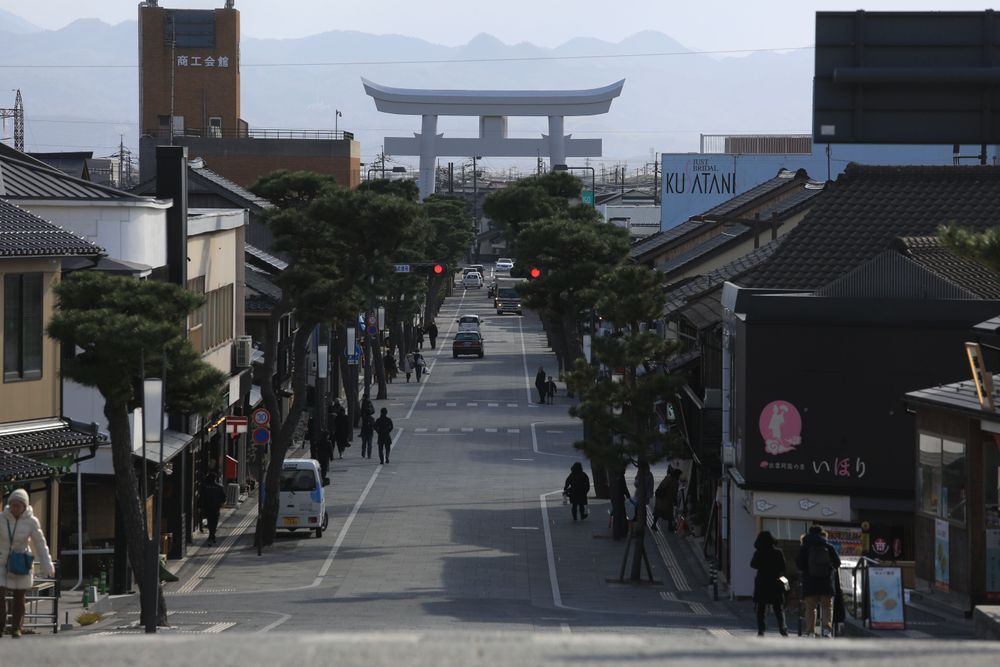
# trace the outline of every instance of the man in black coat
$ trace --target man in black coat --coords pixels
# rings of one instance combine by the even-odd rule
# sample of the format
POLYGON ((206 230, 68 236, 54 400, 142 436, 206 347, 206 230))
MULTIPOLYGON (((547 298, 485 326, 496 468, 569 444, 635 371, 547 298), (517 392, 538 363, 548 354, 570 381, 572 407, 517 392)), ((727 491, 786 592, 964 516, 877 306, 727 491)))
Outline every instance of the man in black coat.
POLYGON ((427 332, 431 348, 432 349, 436 349, 436 339, 438 335, 438 329, 433 321, 428 325, 427 332))
POLYGON ((806 625, 806 636, 815 634, 817 608, 820 613, 824 636, 832 637, 833 601, 836 589, 834 577, 839 575, 840 559, 835 549, 827 540, 827 533, 818 525, 812 525, 805 536, 796 559, 796 564, 801 576, 806 625))
POLYGON ((319 463, 321 470, 321 477, 324 484, 329 482, 328 476, 329 464, 333 457, 333 449, 327 432, 324 430, 319 433, 313 448, 315 453, 311 456, 319 463))
POLYGON ((578 512, 581 520, 588 518, 587 504, 587 499, 590 488, 590 481, 580 462, 575 462, 571 467, 571 471, 565 482, 563 493, 571 503, 571 510, 573 521, 577 521, 578 512))
POLYGON ((221 507, 225 504, 226 496, 224 488, 218 481, 217 473, 211 472, 206 475, 200 494, 201 507, 208 524, 209 534, 206 544, 210 546, 216 544, 216 533, 220 516, 221 507))
POLYGON ((343 459, 343 454, 345 449, 350 446, 349 442, 352 431, 348 417, 345 410, 338 405, 333 425, 333 433, 340 460, 343 459))
POLYGON ((535 381, 535 385, 539 395, 539 403, 543 405, 546 401, 547 389, 547 376, 543 367, 540 366, 536 374, 535 381))
POLYGON ((389 457, 392 441, 392 432, 394 428, 392 420, 388 417, 386 408, 381 408, 380 416, 375 422, 374 429, 378 437, 378 447, 381 464, 389 463, 389 457))

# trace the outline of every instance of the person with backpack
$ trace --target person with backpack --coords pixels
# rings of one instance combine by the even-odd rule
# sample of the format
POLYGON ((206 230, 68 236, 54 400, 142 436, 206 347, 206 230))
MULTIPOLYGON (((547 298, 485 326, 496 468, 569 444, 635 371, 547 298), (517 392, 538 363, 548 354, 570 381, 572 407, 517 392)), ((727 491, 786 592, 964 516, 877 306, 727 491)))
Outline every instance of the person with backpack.
POLYGON ((768 605, 773 609, 781 636, 788 636, 788 632, 784 609, 786 591, 784 578, 786 565, 784 555, 777 545, 777 541, 769 531, 761 531, 754 542, 755 551, 750 564, 757 572, 754 583, 753 599, 755 606, 758 630, 758 636, 764 636, 766 628, 765 618, 768 605))
POLYGON ((369 399, 365 398, 362 409, 362 414, 360 436, 362 444, 362 457, 370 459, 372 452, 372 442, 374 435, 374 426, 375 422, 374 415, 374 407, 369 399), (371 406, 370 412, 364 405, 371 406))
POLYGON ((577 521, 578 512, 581 520, 588 518, 587 503, 587 498, 590 488, 590 481, 580 462, 575 462, 571 467, 571 471, 565 482, 564 486, 563 495, 567 497, 571 504, 571 510, 573 521, 577 521))
POLYGON ((389 463, 389 457, 392 441, 392 432, 394 429, 393 421, 387 416, 387 408, 381 408, 380 417, 375 422, 373 427, 375 432, 378 436, 378 447, 380 459, 380 464, 385 464, 389 463))
POLYGON ((796 559, 796 564, 801 576, 806 625, 806 635, 815 635, 817 610, 820 615, 823 636, 833 637, 833 603, 836 587, 834 578, 841 563, 837 552, 827 540, 827 534, 820 525, 812 525, 804 538, 796 559))

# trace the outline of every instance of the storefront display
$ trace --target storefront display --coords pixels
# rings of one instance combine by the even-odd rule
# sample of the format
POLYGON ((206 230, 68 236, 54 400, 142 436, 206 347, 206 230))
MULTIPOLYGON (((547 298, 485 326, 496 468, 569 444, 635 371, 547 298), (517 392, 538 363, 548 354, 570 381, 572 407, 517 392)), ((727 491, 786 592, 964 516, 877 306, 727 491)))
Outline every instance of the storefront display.
POLYGON ((868 569, 869 590, 870 628, 875 629, 905 629, 904 601, 901 572, 900 568, 892 567, 873 567, 868 569))

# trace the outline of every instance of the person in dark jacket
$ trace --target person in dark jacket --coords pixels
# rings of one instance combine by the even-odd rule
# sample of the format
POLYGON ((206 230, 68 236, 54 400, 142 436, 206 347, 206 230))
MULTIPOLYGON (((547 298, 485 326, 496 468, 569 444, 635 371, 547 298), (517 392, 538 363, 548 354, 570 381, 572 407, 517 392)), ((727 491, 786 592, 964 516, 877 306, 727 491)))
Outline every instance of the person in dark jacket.
POLYGON ((221 507, 225 504, 226 498, 225 490, 218 481, 217 473, 209 472, 202 485, 200 497, 201 507, 208 524, 209 534, 206 544, 210 546, 216 544, 216 533, 220 516, 221 507))
POLYGON ((330 461, 333 459, 333 449, 328 432, 324 430, 320 432, 313 448, 314 453, 310 456, 319 463, 321 471, 321 477, 324 484, 329 483, 328 473, 330 461))
POLYGON ((373 427, 378 437, 378 448, 381 464, 389 463, 389 457, 392 441, 392 432, 394 428, 392 420, 388 417, 386 408, 381 408, 380 417, 375 422, 373 427))
POLYGON ((586 519, 588 516, 587 505, 587 498, 590 488, 590 481, 580 462, 575 462, 571 467, 571 471, 565 482, 563 493, 567 496, 571 504, 571 509, 573 520, 576 521, 579 513, 580 519, 586 519))
POLYGON ((680 468, 670 468, 665 476, 656 489, 652 525, 652 530, 657 531, 657 520, 662 519, 668 520, 668 531, 674 532, 676 528, 675 519, 675 507, 678 494, 681 472, 680 468))
POLYGON ((396 375, 398 370, 395 358, 391 351, 384 356, 384 366, 386 381, 391 384, 396 375))
POLYGON ((436 349, 436 341, 438 334, 438 329, 434 321, 431 321, 427 328, 427 333, 430 343, 431 349, 436 349))
POLYGON ((802 590, 806 624, 806 635, 815 635, 816 615, 819 610, 823 629, 823 635, 832 637, 833 603, 836 587, 834 579, 837 575, 840 564, 839 556, 833 546, 826 540, 827 534, 820 525, 812 525, 804 538, 796 559, 796 565, 801 574, 802 590))
POLYGON ((766 630, 765 617, 768 605, 773 609, 781 636, 789 636, 784 612, 785 596, 784 582, 780 580, 785 574, 786 564, 784 555, 778 547, 775 539, 769 531, 761 531, 754 542, 755 551, 750 564, 757 572, 754 583, 753 600, 755 604, 758 630, 758 636, 763 636, 766 630))
POLYGON ((374 435, 374 428, 375 420, 373 415, 374 407, 371 413, 363 411, 361 425, 360 435, 362 446, 362 457, 370 459, 372 452, 372 442, 374 435))
POLYGON ((333 424, 333 434, 340 459, 343 459, 343 454, 345 449, 350 446, 349 441, 351 434, 351 428, 349 420, 345 410, 338 405, 333 424))
POLYGON ((539 395, 539 403, 543 405, 546 401, 547 387, 547 376, 542 366, 540 366, 536 374, 535 385, 539 395))

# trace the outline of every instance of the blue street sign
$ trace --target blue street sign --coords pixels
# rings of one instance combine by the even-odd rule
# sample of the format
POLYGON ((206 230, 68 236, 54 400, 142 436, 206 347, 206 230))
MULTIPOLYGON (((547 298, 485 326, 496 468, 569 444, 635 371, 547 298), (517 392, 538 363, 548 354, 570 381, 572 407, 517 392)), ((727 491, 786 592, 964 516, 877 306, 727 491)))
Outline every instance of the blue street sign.
POLYGON ((263 428, 255 428, 252 434, 252 438, 255 443, 260 446, 266 445, 270 440, 270 433, 269 429, 263 428))
POLYGON ((376 325, 374 324, 370 324, 367 328, 367 333, 372 336, 376 336, 378 333, 378 329, 376 325))
POLYGON ((394 264, 394 273, 410 273, 410 264, 394 264))

